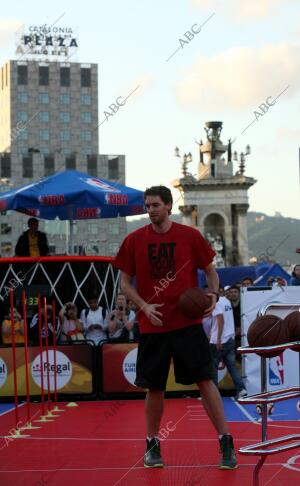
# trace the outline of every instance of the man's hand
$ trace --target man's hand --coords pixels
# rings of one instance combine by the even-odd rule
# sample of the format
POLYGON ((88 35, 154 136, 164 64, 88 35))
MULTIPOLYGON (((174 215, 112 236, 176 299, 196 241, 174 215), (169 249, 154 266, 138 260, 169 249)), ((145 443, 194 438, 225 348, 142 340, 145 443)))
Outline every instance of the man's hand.
POLYGON ((217 341, 216 345, 216 349, 219 351, 223 350, 222 349, 222 345, 221 341, 217 341))
POLYGON ((163 322, 160 318, 162 315, 162 313, 155 309, 158 307, 160 307, 164 305, 165 304, 146 304, 141 309, 145 314, 153 325, 159 327, 163 326, 163 322))

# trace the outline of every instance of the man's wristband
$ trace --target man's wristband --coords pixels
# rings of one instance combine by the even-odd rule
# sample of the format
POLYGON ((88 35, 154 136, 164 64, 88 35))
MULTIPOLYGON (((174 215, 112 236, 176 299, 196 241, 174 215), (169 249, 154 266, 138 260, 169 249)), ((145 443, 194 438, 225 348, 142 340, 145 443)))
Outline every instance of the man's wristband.
POLYGON ((216 296, 216 302, 218 302, 219 298, 219 293, 214 291, 210 291, 211 294, 215 294, 216 296))

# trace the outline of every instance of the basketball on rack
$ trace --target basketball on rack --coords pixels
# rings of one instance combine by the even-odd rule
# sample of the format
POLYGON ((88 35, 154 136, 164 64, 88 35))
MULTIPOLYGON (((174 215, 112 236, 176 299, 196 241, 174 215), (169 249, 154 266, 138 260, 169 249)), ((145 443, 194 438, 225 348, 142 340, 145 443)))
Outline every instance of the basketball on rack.
MULTIPOLYGON (((248 330, 247 337, 249 346, 254 347, 263 347, 284 344, 289 342, 289 336, 286 325, 283 325, 283 320, 277 316, 273 315, 265 315, 257 318, 253 321, 248 330)), ((272 357, 278 355, 282 351, 270 351, 268 354, 261 354, 265 356, 272 357)))
POLYGON ((290 342, 294 341, 300 341, 300 314, 299 310, 296 310, 287 315, 283 320, 283 325, 287 326, 287 330, 289 337, 290 342))
MULTIPOLYGON (((272 415, 272 414, 274 410, 274 405, 273 403, 269 403, 268 405, 267 403, 267 411, 268 415, 272 415)), ((257 404, 256 407, 256 411, 260 416, 262 413, 262 404, 257 404)))

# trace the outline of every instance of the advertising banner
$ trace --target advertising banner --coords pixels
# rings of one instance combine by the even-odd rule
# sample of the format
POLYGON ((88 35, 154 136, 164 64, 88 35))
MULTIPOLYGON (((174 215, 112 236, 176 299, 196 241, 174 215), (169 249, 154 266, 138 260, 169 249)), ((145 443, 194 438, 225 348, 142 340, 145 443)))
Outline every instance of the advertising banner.
MULTIPOLYGON (((278 308, 270 308, 266 314, 274 314, 282 318, 294 310, 299 309, 300 299, 300 294, 299 287, 280 286, 276 286, 266 290, 259 290, 259 288, 243 288, 241 294, 242 338, 242 346, 248 346, 247 337, 248 328, 255 319, 260 308, 268 304, 285 304, 278 308), (288 306, 287 304, 295 304, 295 307, 288 306)), ((273 391, 292 386, 299 386, 299 353, 291 350, 287 350, 278 356, 271 358, 267 358, 267 384, 268 390, 273 391)), ((248 394, 253 394, 261 391, 260 372, 260 357, 255 354, 243 355, 243 364, 244 374, 246 378, 246 386, 248 394)))
MULTIPOLYGON (((143 392, 144 390, 135 386, 134 384, 136 373, 137 343, 108 343, 102 345, 102 375, 103 393, 132 393, 143 392)), ((166 391, 170 392, 177 391, 181 391, 198 390, 197 384, 189 385, 182 385, 175 382, 173 362, 171 362, 166 391)), ((227 374, 225 369, 219 369, 219 378, 223 388, 233 389, 233 385, 230 378, 227 374)))
MULTIPOLYGON (((56 372, 57 392, 60 394, 89 394, 93 393, 93 380, 92 369, 93 365, 92 346, 84 344, 83 345, 65 346, 58 346, 56 353, 56 372)), ((12 347, 0 347, 0 397, 12 397, 14 394, 12 347)), ((40 395, 41 391, 41 359, 38 347, 28 347, 29 363, 29 386, 31 395, 40 395)), ((45 350, 42 354, 42 363, 44 390, 48 391, 48 379, 50 391, 54 392, 54 352, 52 348, 49 348, 48 356, 49 362, 45 350)), ((26 396, 25 353, 23 347, 16 347, 17 377, 17 382, 18 396, 26 396)))

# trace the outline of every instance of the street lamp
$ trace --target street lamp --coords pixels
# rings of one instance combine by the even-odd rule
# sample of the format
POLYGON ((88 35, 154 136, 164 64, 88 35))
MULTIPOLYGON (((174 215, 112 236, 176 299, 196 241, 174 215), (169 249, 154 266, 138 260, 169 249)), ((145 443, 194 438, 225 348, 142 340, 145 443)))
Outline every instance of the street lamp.
POLYGON ((246 156, 250 154, 251 152, 250 145, 247 145, 245 149, 245 152, 241 152, 238 157, 238 155, 237 151, 234 151, 233 154, 233 160, 241 162, 239 164, 239 171, 236 173, 243 175, 245 171, 245 168, 246 156))
MULTIPOLYGON (((184 153, 182 160, 182 173, 184 177, 188 175, 187 166, 188 163, 192 162, 192 155, 190 151, 188 154, 184 153)), ((180 157, 180 151, 178 147, 175 147, 174 153, 176 157, 180 157)))

